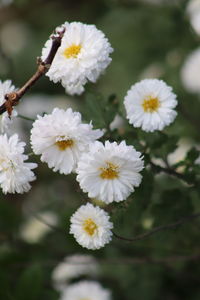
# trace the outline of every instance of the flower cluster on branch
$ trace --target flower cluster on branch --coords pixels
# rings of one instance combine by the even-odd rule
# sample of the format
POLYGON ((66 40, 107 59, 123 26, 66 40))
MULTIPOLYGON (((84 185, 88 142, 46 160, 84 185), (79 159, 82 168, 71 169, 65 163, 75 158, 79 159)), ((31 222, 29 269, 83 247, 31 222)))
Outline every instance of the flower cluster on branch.
MULTIPOLYGON (((94 129, 92 123, 83 123, 80 112, 75 112, 70 108, 66 110, 55 108, 50 114, 38 115, 32 126, 31 133, 31 144, 33 153, 40 156, 41 161, 46 163, 55 172, 66 175, 72 173, 76 173, 76 178, 83 192, 87 193, 90 199, 101 202, 105 206, 112 203, 125 201, 129 196, 142 182, 142 170, 149 166, 158 172, 165 172, 189 183, 186 177, 172 168, 160 166, 149 160, 145 167, 143 154, 148 155, 145 144, 145 139, 139 142, 143 146, 144 154, 136 150, 137 146, 130 145, 125 139, 115 141, 109 126, 106 128, 94 129)), ((10 81, 0 82, 0 129, 1 133, 7 132, 13 118, 17 116, 17 112, 13 108, 38 79, 45 74, 54 83, 60 82, 68 94, 80 94, 84 92, 86 83, 91 82, 95 83, 111 62, 110 54, 114 51, 105 35, 93 25, 88 25, 77 22, 66 23, 56 29, 55 34, 45 43, 36 73, 25 84, 22 88, 16 90, 10 81)), ((126 113, 126 117, 131 125, 131 129, 134 133, 135 128, 148 132, 161 131, 175 120, 177 113, 175 109, 178 103, 172 88, 163 81, 154 78, 146 79, 134 84, 128 91, 124 99, 124 105, 126 113)), ((20 142, 17 135, 8 136, 5 134, 0 136, 0 185, 4 193, 21 193, 29 191, 31 182, 36 178, 32 171, 37 165, 33 163, 24 162, 28 158, 24 153, 24 143, 20 142)), ((80 245, 89 249, 99 249, 111 241, 113 224, 106 209, 88 203, 78 208, 71 218, 70 232, 80 245)), ((72 288, 64 298, 70 300, 76 287, 72 288)), ((100 292, 100 288, 93 283, 87 283, 91 288, 100 292)), ((107 292, 102 291, 101 299, 109 299, 107 292)), ((124 239, 116 234, 113 234, 119 238, 124 239)), ((78 288, 84 289, 84 285, 78 288)))

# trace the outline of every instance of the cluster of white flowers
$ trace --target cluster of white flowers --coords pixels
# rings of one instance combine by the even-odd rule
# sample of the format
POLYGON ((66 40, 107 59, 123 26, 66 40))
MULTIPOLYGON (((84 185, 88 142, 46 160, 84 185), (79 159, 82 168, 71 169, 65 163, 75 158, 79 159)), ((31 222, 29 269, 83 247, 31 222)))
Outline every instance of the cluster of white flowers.
MULTIPOLYGON (((111 62, 109 55, 113 50, 104 34, 93 25, 89 25, 78 22, 74 22, 70 23, 66 22, 58 29, 64 29, 65 31, 62 41, 49 70, 46 75, 55 83, 60 82, 69 94, 81 94, 84 90, 84 86, 88 81, 95 82, 99 76, 111 62)), ((46 43, 42 51, 42 59, 45 60, 49 53, 52 45, 52 41, 50 38, 46 43)))
MULTIPOLYGON (((77 173, 77 180, 84 192, 87 192, 89 197, 98 199, 106 203, 117 202, 125 200, 135 188, 140 184, 142 177, 139 172, 143 169, 143 161, 140 153, 135 150, 133 146, 127 146, 124 140, 120 143, 106 141, 105 144, 95 140, 99 138, 103 135, 103 131, 93 129, 91 124, 83 124, 81 120, 81 115, 77 112, 73 112, 71 108, 64 110, 55 108, 51 114, 38 117, 34 123, 31 132, 31 140, 32 148, 35 154, 41 154, 41 160, 48 163, 48 165, 54 171, 58 171, 62 174, 77 173)), ((70 231, 81 245, 90 249, 97 249, 103 246, 111 240, 112 233, 111 230, 113 226, 109 219, 108 215, 104 210, 89 203, 80 207, 72 217, 70 231)))
POLYGON ((80 281, 80 282, 72 284, 69 286, 62 292, 60 300, 95 300, 111 300, 111 294, 109 290, 102 288, 102 287, 98 282, 92 281, 80 281))
MULTIPOLYGON (((71 108, 66 110, 54 108, 52 113, 37 117, 33 124, 31 132, 31 144, 33 152, 37 155, 41 155, 41 161, 47 163, 49 168, 56 172, 67 175, 73 172, 77 174, 76 178, 82 190, 87 193, 89 198, 108 204, 123 201, 140 185, 142 178, 141 172, 144 167, 143 157, 132 145, 127 145, 124 140, 119 143, 107 141, 103 143, 96 140, 103 136, 104 131, 99 129, 94 130, 91 122, 87 124, 83 123, 80 112, 73 112, 71 108)), ((95 82, 111 61, 109 55, 112 51, 110 44, 101 31, 97 30, 95 26, 76 22, 70 23, 65 22, 58 30, 65 30, 61 44, 46 75, 55 83, 60 81, 69 94, 82 93, 87 81, 95 82)), ((146 131, 162 130, 166 126, 173 122, 177 114, 174 109, 177 104, 176 96, 172 91, 171 87, 167 86, 162 80, 152 79, 146 79, 133 85, 125 97, 124 103, 129 123, 146 131)), ((11 192, 23 193, 30 189, 29 183, 35 179, 32 169, 37 165, 23 162, 28 158, 23 154, 25 144, 18 141, 17 134, 9 138, 5 135, 0 137, 0 183, 4 193, 11 192)), ((88 203, 78 208, 71 218, 70 232, 80 245, 89 249, 99 249, 111 241, 113 224, 107 212, 99 207, 88 203)), ((15 90, 10 81, 0 84, 0 102, 4 102, 5 94, 15 90)), ((47 59, 53 40, 49 39, 42 51, 42 60, 47 59)), ((2 116, 1 128, 5 128, 9 120, 7 112, 2 116)), ((67 300, 69 296, 64 296, 67 300)))
POLYGON ((19 141, 18 135, 16 134, 8 138, 6 134, 0 136, 0 185, 4 193, 23 193, 29 191, 31 187, 29 183, 35 180, 35 175, 31 170, 37 167, 37 164, 33 163, 28 163, 24 161, 28 159, 28 156, 23 154, 24 152, 25 143, 19 141))

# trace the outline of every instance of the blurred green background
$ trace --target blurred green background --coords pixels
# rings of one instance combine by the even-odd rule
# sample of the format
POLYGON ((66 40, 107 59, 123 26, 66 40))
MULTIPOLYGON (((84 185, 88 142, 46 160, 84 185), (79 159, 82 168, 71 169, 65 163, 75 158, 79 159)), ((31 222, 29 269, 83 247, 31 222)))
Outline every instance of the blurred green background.
MULTIPOLYGON (((163 141, 162 136, 137 134, 129 125, 127 121, 123 121, 120 129, 113 132, 114 137, 118 140, 126 139, 140 151, 137 138, 147 139, 152 148, 152 156, 164 160, 169 152, 173 152, 181 140, 186 153, 194 144, 198 149, 200 138, 199 95, 187 93, 180 80, 180 70, 188 54, 199 45, 199 38, 191 28, 186 11, 187 1, 175 0, 162 1, 106 0, 59 0, 55 1, 45 0, 16 0, 8 4, 5 0, 0 2, 0 80, 11 79, 18 88, 32 75, 36 68, 36 58, 40 56, 42 47, 55 27, 66 21, 79 21, 89 24, 94 24, 105 33, 114 49, 111 64, 96 84, 89 84, 86 93, 79 97, 68 97, 59 83, 55 85, 45 77, 40 80, 24 98, 17 109, 23 115, 35 118, 37 113, 49 112, 56 106, 66 108, 70 106, 84 113, 86 121, 93 119, 94 125, 104 128, 103 115, 95 114, 95 110, 104 111, 100 103, 114 93, 118 102, 120 116, 124 117, 123 99, 130 86, 143 78, 161 78, 172 86, 178 98, 178 116, 175 122, 165 130, 167 140, 163 141), (92 97, 95 104, 91 110, 87 100, 92 97)), ((131 243, 121 241, 114 238, 110 244, 98 251, 91 251, 81 248, 69 233, 69 218, 80 205, 84 203, 86 196, 80 191, 74 175, 65 176, 54 173, 45 164, 39 163, 39 159, 31 156, 30 160, 38 161, 39 166, 36 171, 37 179, 28 195, 0 195, 0 299, 17 300, 55 300, 60 298, 59 294, 53 287, 51 277, 52 270, 65 256, 77 253, 94 255, 99 262, 101 270, 98 280, 113 292, 113 299, 136 300, 196 300, 200 299, 200 265, 196 256, 200 255, 199 230, 199 221, 190 222, 175 230, 162 232, 144 240, 131 243), (44 221, 51 225, 56 225, 54 229, 42 229, 38 224, 44 221)), ((111 210, 116 233, 132 237, 153 227, 175 221, 196 211, 200 211, 200 191, 164 174, 152 176, 151 170, 147 168, 143 173, 144 178, 142 184, 126 202, 118 205, 111 210)), ((19 134, 28 144, 26 152, 30 152, 28 136, 31 122, 19 120, 16 124, 19 134)), ((178 153, 173 160, 173 164, 185 159, 178 153)), ((191 152, 185 160, 195 162, 191 152)))

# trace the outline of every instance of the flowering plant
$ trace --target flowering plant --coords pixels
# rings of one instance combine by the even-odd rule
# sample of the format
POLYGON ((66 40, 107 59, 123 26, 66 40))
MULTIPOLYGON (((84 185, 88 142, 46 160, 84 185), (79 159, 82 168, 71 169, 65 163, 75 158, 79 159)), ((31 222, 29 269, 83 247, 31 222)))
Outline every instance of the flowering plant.
MULTIPOLYGON (((181 130, 177 130, 182 113, 183 96, 175 84, 163 76, 144 76, 127 84, 122 95, 112 94, 105 96, 106 92, 97 91, 98 82, 106 77, 115 59, 115 50, 112 41, 94 25, 90 25, 79 22, 66 22, 56 28, 43 47, 36 71, 20 88, 16 88, 10 79, 0 81, 0 185, 2 198, 27 199, 23 207, 26 218, 34 218, 45 226, 41 230, 38 224, 30 223, 42 234, 30 236, 26 229, 26 222, 18 225, 16 235, 24 244, 38 243, 50 231, 49 237, 55 239, 56 243, 50 242, 50 248, 54 244, 60 248, 63 261, 52 273, 52 285, 62 300, 72 299, 76 300, 111 299, 111 293, 97 282, 99 276, 96 259, 87 257, 90 250, 100 264, 107 260, 116 262, 119 257, 127 264, 137 264, 149 262, 166 264, 172 261, 189 261, 200 258, 197 250, 185 256, 182 252, 175 257, 171 251, 180 243, 185 252, 189 251, 191 239, 186 244, 182 225, 188 226, 188 236, 196 235, 195 222, 200 218, 200 209, 198 201, 200 186, 199 145, 191 140, 180 158, 177 153, 184 143, 179 134, 181 130), (30 117, 20 111, 24 104, 29 91, 35 88, 44 75, 50 80, 49 84, 55 85, 68 100, 60 105, 55 96, 52 107, 48 107, 49 103, 46 99, 44 107, 40 107, 30 117), (27 143, 21 142, 23 134, 15 128, 15 119, 25 119, 29 127, 27 143), (171 247, 165 256, 160 249, 165 239, 171 247), (77 255, 76 251, 85 251, 86 257, 77 255), (44 178, 44 186, 37 189, 44 178), (121 256, 125 249, 127 256, 121 256), (78 265, 74 267, 75 262, 74 253, 78 265), (33 199, 37 199, 34 208, 33 199)), ((188 60, 180 70, 182 80, 186 87, 194 93, 198 93, 198 79, 195 83, 188 74, 194 73, 193 59, 190 55, 188 60)), ((122 296, 114 291, 117 300, 122 296)), ((37 274, 38 270, 33 266, 33 273, 37 274)), ((193 55, 198 57, 198 49, 193 55)))

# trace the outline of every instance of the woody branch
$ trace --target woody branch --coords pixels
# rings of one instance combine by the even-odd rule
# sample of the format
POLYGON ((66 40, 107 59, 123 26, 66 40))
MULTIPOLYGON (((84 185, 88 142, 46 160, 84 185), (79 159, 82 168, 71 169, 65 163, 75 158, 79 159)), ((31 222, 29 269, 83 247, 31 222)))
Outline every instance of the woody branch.
POLYGON ((62 30, 57 32, 51 36, 52 40, 52 45, 49 53, 46 59, 43 62, 39 57, 38 62, 38 67, 35 73, 21 88, 14 92, 5 95, 5 101, 0 107, 0 115, 7 111, 9 115, 10 116, 11 116, 13 108, 13 106, 16 106, 19 102, 19 101, 26 92, 47 72, 56 54, 59 47, 60 47, 62 38, 65 30, 63 28, 62 30))

